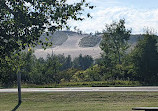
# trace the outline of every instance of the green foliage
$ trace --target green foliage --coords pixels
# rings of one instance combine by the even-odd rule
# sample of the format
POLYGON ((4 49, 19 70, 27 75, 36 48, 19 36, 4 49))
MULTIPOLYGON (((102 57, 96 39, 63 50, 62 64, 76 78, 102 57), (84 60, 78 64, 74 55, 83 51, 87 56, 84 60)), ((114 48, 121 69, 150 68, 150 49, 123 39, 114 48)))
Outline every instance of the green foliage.
POLYGON ((105 59, 109 60, 110 62, 114 64, 119 64, 117 63, 121 64, 123 58, 128 47, 127 41, 128 41, 130 36, 131 30, 127 30, 125 27, 125 21, 123 20, 121 20, 117 23, 115 22, 110 25, 106 25, 106 30, 104 32, 103 39, 100 46, 101 48, 104 52, 102 55, 104 57, 105 55, 105 59))
POLYGON ((72 81, 73 75, 79 70, 72 68, 65 70, 59 73, 61 80, 61 82, 68 82, 72 81))
POLYGON ((84 71, 78 71, 73 75, 72 79, 73 77, 73 81, 82 81, 83 82, 85 78, 84 71))
POLYGON ((80 82, 73 82, 63 83, 59 84, 60 88, 61 86, 64 87, 77 87, 75 86, 86 87, 84 86, 89 87, 108 87, 113 86, 114 87, 121 86, 119 87, 123 86, 121 87, 126 86, 140 86, 141 84, 137 81, 130 81, 126 80, 128 81, 118 80, 112 80, 110 81, 94 81, 80 82))
POLYGON ((88 55, 84 56, 83 57, 81 53, 79 56, 80 57, 76 57, 73 62, 73 67, 81 70, 85 70, 91 66, 91 64, 92 66, 94 61, 92 57, 88 55))
MULTIPOLYGON (((9 32, 0 32, 0 41, 0 51, 2 51, 0 57, 0 82, 1 86, 5 87, 9 87, 13 85, 16 81, 17 72, 21 71, 22 75, 22 83, 27 84, 44 85, 48 84, 52 87, 50 84, 53 84, 53 87, 76 86, 134 86, 140 85, 138 81, 146 85, 157 85, 158 75, 158 71, 157 66, 158 62, 157 41, 157 36, 149 33, 142 35, 145 37, 141 37, 137 44, 132 51, 128 55, 127 50, 129 47, 128 42, 131 31, 125 28, 125 21, 121 19, 118 23, 114 22, 113 24, 106 26, 106 30, 104 33, 100 47, 103 51, 102 58, 95 60, 95 63, 91 56, 82 56, 81 54, 73 60, 69 54, 68 58, 63 55, 53 55, 55 54, 48 55, 46 59, 41 58, 37 59, 33 54, 33 52, 30 47, 28 52, 20 52, 21 49, 32 46, 36 45, 40 40, 39 36, 43 32, 46 27, 42 29, 37 29, 43 25, 36 27, 37 24, 33 23, 35 27, 32 27, 32 24, 25 27, 26 23, 22 23, 22 21, 15 17, 13 13, 12 23, 8 21, 9 23, 8 28, 9 32), (29 29, 30 33, 26 35, 25 31, 29 29), (13 23, 19 23, 18 26, 13 23), (19 32, 15 33, 13 32, 19 30, 19 32), (9 37, 13 35, 13 39, 9 37), (9 25, 15 25, 15 27, 11 26, 9 25), (36 29, 35 33, 33 31, 36 29)), ((6 28, 5 25, 7 26, 7 18, 1 21, 2 27, 0 27, 2 31, 6 28)), ((49 44, 43 42, 48 42, 49 32, 47 38, 42 38, 42 46, 49 44)), ((54 31, 62 27, 55 27, 54 31)), ((42 17, 48 16, 40 15, 40 18, 38 20, 42 17)), ((19 9, 21 7, 17 7, 15 11, 19 9)), ((27 23, 30 23, 32 19, 37 19, 33 18, 27 23)), ((37 21, 40 25, 41 21, 37 21)), ((9 16, 11 12, 7 12, 10 13, 6 16, 9 16)), ((68 25, 65 23, 61 24, 64 25, 68 25)), ((63 41, 58 41, 59 44, 63 41)), ((2 1, 3 5, 6 3, 2 1)), ((75 7, 74 4, 70 6, 75 7)), ((36 11, 31 13, 35 14, 36 11)), ((35 15, 31 15, 32 18, 35 15)), ((70 17, 71 15, 66 15, 70 17)), ((58 25, 61 25, 60 22, 58 25)), ((3 13, 1 16, 3 17, 3 13)))
MULTIPOLYGON (((33 67, 31 68, 33 68, 29 73, 30 79, 29 77, 28 83, 39 84, 44 84, 55 83, 59 83, 60 81, 58 73, 59 73, 59 69, 61 65, 57 57, 58 56, 56 56, 52 54, 53 55, 48 55, 46 60, 45 60, 41 58, 37 59, 33 67)), ((25 82, 27 82, 26 80, 25 82)))
POLYGON ((16 78, 16 74, 15 73, 17 72, 13 71, 13 70, 11 66, 6 62, 7 63, 1 63, 0 68, 0 85, 4 87, 11 87, 15 82, 16 78))
POLYGON ((72 63, 73 65, 71 57, 69 54, 66 58, 64 55, 58 55, 58 59, 62 65, 60 68, 61 71, 66 70, 70 68, 72 68, 72 63))
POLYGON ((0 25, 0 58, 5 58, 5 56, 10 56, 11 53, 15 51, 20 51, 26 48, 26 47, 35 46, 39 43, 41 43, 42 44, 44 48, 50 45, 51 43, 45 41, 45 42, 41 41, 39 38, 43 32, 47 29, 52 32, 54 32, 63 28, 64 27, 68 27, 67 20, 70 19, 77 20, 81 20, 85 19, 78 15, 82 15, 83 7, 89 7, 89 10, 93 8, 83 0, 79 3, 75 3, 70 5, 66 3, 66 0, 44 0, 46 1, 36 0, 32 1, 28 0, 18 1, 20 0, 9 0, 11 1, 2 0, 0 6, 0 16, 1 20, 0 25))
MULTIPOLYGON (((27 53, 29 54, 24 53, 12 55, 10 57, 6 57, 6 59, 5 60, 1 58, 0 59, 0 82, 2 85, 3 86, 8 87, 13 85, 16 81, 17 72, 20 71, 21 67, 27 66, 26 67, 28 70, 29 68, 29 66, 25 64, 29 63, 28 62, 32 63, 29 61, 26 60, 30 59, 29 56, 32 52, 27 53), (21 55, 26 55, 25 57, 21 55), (25 62, 27 61, 27 63, 25 62)), ((25 78, 25 71, 22 70, 23 73, 24 71, 24 75, 23 75, 25 78)))
POLYGON ((100 47, 103 51, 102 56, 102 60, 103 58, 102 65, 106 68, 102 71, 106 74, 113 76, 114 73, 116 75, 113 78, 115 78, 119 77, 122 72, 121 71, 122 65, 121 67, 124 58, 125 58, 126 53, 128 46, 128 41, 130 36, 131 30, 127 30, 125 27, 125 21, 123 20, 121 20, 117 23, 115 22, 110 25, 106 25, 106 31, 105 29, 104 34, 101 42, 100 47), (117 76, 117 74, 118 74, 120 75, 117 76))
POLYGON ((79 81, 77 82, 86 81, 100 81, 101 79, 101 74, 100 76, 101 72, 101 68, 97 65, 94 66, 89 68, 84 71, 80 71, 76 72, 73 76, 73 81, 79 81))
MULTIPOLYGON (((13 66, 15 65, 19 66, 20 63, 20 65, 20 70, 22 79, 22 83, 42 85, 43 84, 57 84, 61 82, 65 82, 72 81, 73 79, 74 74, 79 70, 73 68, 73 66, 74 60, 73 62, 70 55, 66 57, 63 55, 55 55, 52 53, 51 55, 47 55, 47 58, 45 59, 41 58, 37 59, 33 54, 33 51, 28 51, 30 52, 22 52, 17 56, 21 59, 17 59, 16 60, 16 56, 11 58, 15 58, 10 62, 6 62, 5 65, 3 62, 3 66, 0 66, 1 67, 0 72, 1 70, 0 77, 1 77, 0 80, 1 85, 5 87, 9 87, 10 85, 14 85, 16 81, 16 73, 17 69, 16 68, 19 68, 19 67, 15 67, 15 71, 14 69, 13 71, 13 66), (8 64, 11 63, 12 62, 12 64, 8 64)), ((86 57, 82 57, 82 65, 87 68, 92 65, 93 61, 91 57, 89 56, 84 56, 86 57), (90 59, 90 63, 89 61, 90 59)))
POLYGON ((93 47, 97 45, 101 40, 101 37, 99 36, 95 36, 91 35, 93 36, 89 36, 82 38, 80 42, 79 41, 79 46, 82 47, 93 47))
MULTIPOLYGON (((49 35, 48 31, 52 33, 56 32, 55 31, 63 29, 65 27, 69 27, 67 23, 69 19, 77 20, 81 20, 85 19, 81 17, 83 10, 84 7, 88 7, 89 9, 93 9, 93 6, 91 6, 83 0, 80 1, 79 3, 69 4, 66 3, 66 0, 32 0, 1 0, 0 7, 0 62, 0 78, 1 76, 0 83, 2 84, 4 83, 11 84, 9 80, 11 81, 12 75, 10 79, 9 75, 15 71, 15 73, 20 72, 24 73, 24 75, 21 75, 26 79, 23 81, 27 81, 28 78, 34 76, 31 69, 35 67, 31 67, 33 62, 30 57, 29 59, 29 54, 23 59, 31 61, 29 62, 31 63, 23 61, 22 55, 21 57, 20 55, 22 50, 32 47, 34 47, 40 44, 42 45, 42 48, 47 49, 45 48, 52 45, 52 41, 51 40, 50 42, 48 37, 43 38, 43 40, 40 39, 41 35, 45 32, 47 32, 47 36, 50 36, 49 35), (31 75, 25 74, 29 72, 30 72, 31 75), (25 67, 25 70, 24 70, 20 68, 25 67), (9 70, 6 69, 8 68, 9 70)), ((32 81, 39 81, 38 83, 43 81, 43 73, 37 70, 40 70, 35 68, 33 73, 37 74, 38 80, 37 78, 32 81)), ((54 73, 53 76, 51 71, 52 71, 56 74, 57 69, 53 70, 55 69, 50 68, 45 74, 49 77, 53 77, 54 79, 54 73)), ((88 13, 87 17, 90 17, 89 13, 88 13)), ((59 81, 55 79, 54 81, 58 82, 59 81)), ((57 63, 54 66, 56 67, 57 63)))
POLYGON ((109 80, 107 81, 90 81, 80 82, 82 81, 78 82, 72 82, 74 81, 69 82, 63 81, 59 84, 45 84, 41 85, 29 84, 22 84, 22 87, 25 88, 53 88, 68 87, 128 87, 137 86, 141 86, 140 82, 138 81, 133 81, 125 80, 127 81, 123 80, 109 80))
POLYGON ((146 84, 158 84, 158 74, 157 76, 158 72, 157 66, 158 62, 158 58, 157 45, 156 47, 157 41, 157 36, 152 34, 146 33, 148 34, 144 34, 144 38, 138 42, 138 43, 135 47, 135 48, 130 54, 130 64, 132 63, 134 72, 135 74, 135 79, 145 83, 146 84))

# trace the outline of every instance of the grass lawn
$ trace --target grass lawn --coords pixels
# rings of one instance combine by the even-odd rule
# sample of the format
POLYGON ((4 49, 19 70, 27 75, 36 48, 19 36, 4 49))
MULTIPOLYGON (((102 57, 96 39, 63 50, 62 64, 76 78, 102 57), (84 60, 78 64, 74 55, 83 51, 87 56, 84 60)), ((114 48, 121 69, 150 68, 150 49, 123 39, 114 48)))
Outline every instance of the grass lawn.
MULTIPOLYGON (((17 111, 132 111, 131 109, 134 107, 140 107, 147 106, 145 107, 152 106, 158 106, 158 92, 55 92, 51 93, 22 93, 22 101, 23 101, 19 108, 18 107, 17 111)), ((15 93, 0 93, 0 111, 12 111, 17 104, 17 94, 15 93)))

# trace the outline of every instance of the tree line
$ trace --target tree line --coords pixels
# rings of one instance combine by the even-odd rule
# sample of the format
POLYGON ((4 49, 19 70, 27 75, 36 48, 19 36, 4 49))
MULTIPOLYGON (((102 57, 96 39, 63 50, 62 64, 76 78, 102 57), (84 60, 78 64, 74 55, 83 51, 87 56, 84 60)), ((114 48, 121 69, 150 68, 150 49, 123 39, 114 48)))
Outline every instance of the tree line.
POLYGON ((102 62, 99 64, 104 67, 102 72, 105 76, 106 79, 110 77, 110 78, 114 79, 118 78, 119 79, 127 79, 139 81, 143 84, 148 85, 157 85, 158 83, 158 55, 157 44, 158 36, 154 34, 153 33, 152 31, 148 30, 143 35, 142 33, 143 38, 139 39, 135 47, 129 52, 127 52, 127 48, 128 50, 130 46, 129 46, 128 42, 131 32, 131 30, 126 29, 125 24, 125 19, 124 21, 123 19, 118 22, 114 22, 110 25, 106 25, 106 29, 103 36, 101 44, 101 49, 103 50, 102 57, 102 62))
POLYGON ((33 54, 33 51, 21 52, 18 56, 12 55, 11 57, 13 61, 9 62, 3 62, 0 67, 0 82, 2 86, 7 87, 13 85, 16 81, 16 75, 17 77, 16 71, 17 67, 16 66, 20 64, 20 72, 22 75, 22 83, 33 84, 58 84, 62 82, 73 82, 96 81, 121 80, 139 81, 143 85, 158 85, 158 60, 157 43, 158 37, 149 31, 142 35, 143 37, 139 39, 137 43, 131 51, 127 52, 130 46, 129 47, 128 41, 132 30, 125 29, 125 20, 121 20, 118 22, 114 22, 110 25, 106 25, 106 28, 103 34, 102 40, 100 44, 100 47, 103 51, 100 58, 94 60, 91 56, 87 55, 87 56, 80 55, 72 60, 70 55, 66 57, 63 55, 56 55, 52 53, 51 55, 47 55, 46 59, 40 58, 37 59, 33 54))
MULTIPOLYGON (((91 66, 93 65, 94 61, 92 57, 88 55, 84 56, 83 57, 80 53, 79 57, 74 58, 74 61, 69 54, 66 58, 64 55, 56 55, 52 53, 51 56, 49 53, 46 58, 47 59, 39 58, 38 59, 33 55, 33 51, 28 51, 30 52, 24 52, 20 53, 20 60, 16 61, 16 56, 12 57, 14 59, 14 63, 18 63, 17 62, 21 64, 21 68, 20 73, 21 73, 22 83, 35 84, 42 84, 59 83, 63 80, 66 81, 70 81, 70 79, 73 73, 78 71, 81 70, 85 70, 91 66)), ((15 83, 16 83, 16 70, 13 69, 16 68, 16 64, 15 66, 11 65, 6 62, 7 63, 3 63, 3 67, 1 64, 0 73, 0 81, 3 86, 9 86, 15 83)))

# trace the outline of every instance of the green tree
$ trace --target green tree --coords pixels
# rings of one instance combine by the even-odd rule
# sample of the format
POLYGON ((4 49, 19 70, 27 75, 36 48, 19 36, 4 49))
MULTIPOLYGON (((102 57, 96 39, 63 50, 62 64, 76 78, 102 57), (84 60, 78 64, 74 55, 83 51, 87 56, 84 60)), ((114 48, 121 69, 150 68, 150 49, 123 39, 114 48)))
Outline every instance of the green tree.
POLYGON ((72 68, 72 62, 71 55, 67 55, 69 56, 67 58, 66 56, 64 62, 61 63, 62 65, 61 69, 64 70, 68 70, 66 69, 72 68))
MULTIPOLYGON (((83 0, 79 3, 71 4, 72 5, 66 4, 66 0, 2 0, 0 6, 0 16, 1 20, 0 25, 0 56, 1 58, 5 58, 5 56, 10 56, 10 53, 16 51, 14 50, 19 51, 25 49, 26 47, 35 46, 40 43, 45 47, 51 44, 47 43, 49 42, 42 43, 44 42, 39 39, 42 33, 47 30, 53 32, 57 30, 62 29, 65 25, 67 28, 67 20, 71 19, 78 20, 82 20, 84 19, 77 15, 82 14, 83 10, 83 6, 89 7, 89 4, 85 3, 85 0, 83 0)), ((50 38, 45 38, 48 39, 50 38)))
POLYGON ((103 51, 102 56, 103 60, 103 64, 105 67, 105 68, 104 72, 106 73, 113 74, 115 69, 116 69, 117 65, 118 64, 122 65, 122 61, 126 54, 127 48, 129 47, 128 45, 128 41, 130 36, 131 30, 126 29, 125 26, 125 20, 122 20, 122 19, 118 22, 119 23, 115 22, 110 25, 106 25, 106 29, 105 29, 103 37, 101 42, 100 47, 103 51))
POLYGON ((21 71, 22 75, 21 76, 22 80, 20 81, 25 82, 29 81, 30 77, 29 78, 29 73, 34 69, 32 69, 35 65, 36 59, 38 59, 34 56, 36 55, 33 55, 33 51, 28 51, 30 52, 23 52, 20 54, 22 62, 23 61, 24 62, 22 66, 20 67, 22 67, 21 71))
POLYGON ((101 67, 97 65, 95 65, 87 69, 83 72, 84 76, 84 80, 87 81, 101 81, 102 80, 101 77, 102 79, 101 71, 101 67))
POLYGON ((144 38, 139 40, 137 45, 136 45, 134 49, 130 54, 130 61, 132 61, 128 64, 133 64, 133 71, 132 71, 135 75, 135 79, 140 81, 146 84, 152 84, 150 85, 158 84, 158 70, 157 66, 158 62, 158 58, 157 45, 156 47, 158 37, 157 36, 153 34, 148 33, 143 35, 144 37, 144 38))
POLYGON ((115 63, 117 63, 121 64, 122 60, 122 59, 124 56, 128 47, 129 47, 128 45, 128 41, 130 36, 131 30, 126 29, 125 26, 125 21, 121 19, 118 23, 116 22, 115 22, 110 25, 106 25, 106 31, 105 29, 101 44, 100 45, 101 49, 104 51, 103 55, 108 56, 109 59, 113 59, 114 60, 115 58, 115 63))
POLYGON ((45 70, 46 71, 44 76, 47 78, 47 81, 45 82, 50 83, 59 83, 60 82, 58 72, 59 74, 59 70, 61 66, 61 64, 60 64, 58 59, 57 56, 52 54, 50 57, 48 54, 45 66, 46 67, 45 70))
POLYGON ((74 75, 78 70, 73 68, 69 68, 69 69, 63 71, 58 74, 60 74, 61 82, 68 82, 72 81, 73 74, 74 75))
POLYGON ((4 63, 1 63, 0 68, 0 85, 2 85, 2 87, 10 87, 15 83, 16 77, 16 72, 11 68, 13 67, 6 62, 2 62, 4 63))
POLYGON ((83 57, 81 53, 79 56, 80 57, 76 57, 73 62, 73 67, 81 70, 85 70, 90 67, 93 63, 94 61, 92 57, 88 55, 84 56, 83 57))
MULTIPOLYGON (((83 10, 83 6, 91 8, 93 8, 93 6, 89 6, 89 4, 85 3, 85 0, 83 0, 79 3, 71 4, 70 5, 66 3, 66 0, 1 0, 0 7, 0 20, 1 18, 0 25, 0 61, 1 59, 0 65, 4 63, 6 61, 11 61, 10 56, 15 53, 16 54, 23 50, 27 48, 25 47, 36 46, 37 44, 41 44, 44 48, 52 44, 50 43, 41 41, 40 38, 41 34, 47 30, 53 32, 62 29, 64 26, 67 27, 67 21, 70 19, 79 20, 83 20, 83 18, 78 15, 82 14, 83 10)), ((16 65, 19 66, 17 70, 18 74, 20 69, 20 63, 16 65)), ((17 57, 18 61, 19 61, 20 57, 17 57)), ((20 85, 20 81, 19 80, 18 84, 20 85)), ((44 38, 47 40, 50 38, 44 38)), ((20 86, 18 88, 20 91, 20 86)), ((20 79, 20 76, 17 77, 20 79)), ((18 102, 21 103, 21 100, 18 102)), ((86 15, 89 16, 89 14, 86 15)))
POLYGON ((31 72, 28 72, 29 76, 29 80, 28 81, 24 81, 32 84, 44 84, 46 80, 44 74, 45 76, 46 69, 45 71, 46 61, 42 58, 38 58, 40 59, 36 59, 35 62, 35 63, 31 69, 31 72))

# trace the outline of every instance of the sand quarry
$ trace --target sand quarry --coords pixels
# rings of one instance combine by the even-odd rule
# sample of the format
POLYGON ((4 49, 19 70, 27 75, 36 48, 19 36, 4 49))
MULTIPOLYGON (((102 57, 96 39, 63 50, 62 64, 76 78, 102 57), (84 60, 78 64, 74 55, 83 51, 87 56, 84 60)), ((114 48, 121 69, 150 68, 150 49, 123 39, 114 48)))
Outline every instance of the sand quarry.
POLYGON ((85 34, 82 35, 75 33, 70 35, 68 34, 67 33, 68 38, 62 45, 53 47, 51 48, 47 48, 46 50, 42 49, 36 49, 34 54, 36 54, 34 55, 38 58, 41 57, 46 58, 48 54, 52 54, 52 52, 57 55, 60 54, 62 54, 66 56, 71 55, 72 58, 74 59, 74 58, 79 56, 81 53, 84 57, 84 55, 91 55, 95 60, 95 58, 99 58, 101 55, 100 56, 101 50, 99 46, 99 42, 96 46, 92 47, 81 47, 80 48, 79 43, 82 38, 87 36, 86 34, 84 35, 85 34))

